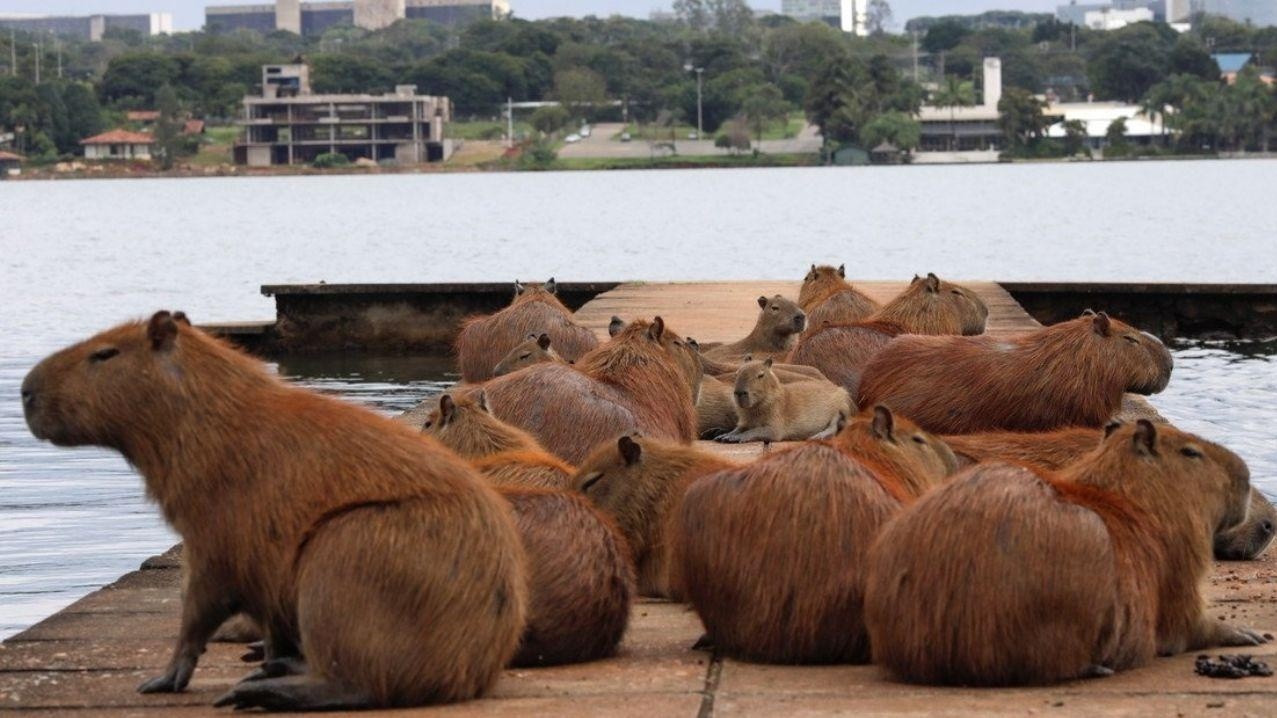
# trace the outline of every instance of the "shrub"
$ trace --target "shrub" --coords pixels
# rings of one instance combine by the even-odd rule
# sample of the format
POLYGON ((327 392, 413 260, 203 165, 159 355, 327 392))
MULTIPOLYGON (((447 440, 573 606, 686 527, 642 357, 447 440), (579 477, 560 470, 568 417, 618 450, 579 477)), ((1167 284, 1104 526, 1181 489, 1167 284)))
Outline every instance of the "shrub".
POLYGON ((313 167, 321 169, 344 167, 350 164, 349 160, 344 154, 333 152, 320 154, 312 163, 313 167))

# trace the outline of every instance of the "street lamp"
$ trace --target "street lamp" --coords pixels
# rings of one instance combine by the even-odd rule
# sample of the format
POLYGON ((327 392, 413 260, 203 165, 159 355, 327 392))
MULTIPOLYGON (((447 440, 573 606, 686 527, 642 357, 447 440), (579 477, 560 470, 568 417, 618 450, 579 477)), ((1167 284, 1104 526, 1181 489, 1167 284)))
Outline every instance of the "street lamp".
POLYGON ((697 140, 703 137, 703 77, 704 67, 696 67, 689 63, 684 65, 684 69, 689 72, 695 71, 697 75, 697 140))

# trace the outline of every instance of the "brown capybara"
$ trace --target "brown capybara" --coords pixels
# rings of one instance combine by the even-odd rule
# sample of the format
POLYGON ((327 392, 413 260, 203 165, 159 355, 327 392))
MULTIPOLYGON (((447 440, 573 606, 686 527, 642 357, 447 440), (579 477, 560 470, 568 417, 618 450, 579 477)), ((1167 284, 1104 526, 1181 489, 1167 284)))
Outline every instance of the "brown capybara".
POLYGON ((291 387, 249 357, 162 311, 149 320, 116 327, 45 358, 23 381, 22 396, 27 423, 35 436, 63 446, 96 445, 118 449, 137 469, 165 518, 182 537, 187 561, 181 626, 175 653, 165 673, 139 687, 145 693, 184 691, 209 637, 234 611, 242 610, 265 628, 267 667, 294 666, 300 648, 308 667, 304 679, 274 678, 241 683, 218 703, 292 710, 416 705, 470 699, 487 691, 516 650, 524 626, 527 595, 524 552, 507 505, 469 466, 438 444, 406 426, 332 398, 291 387))
POLYGON ((501 376, 534 364, 544 362, 567 363, 551 346, 552 340, 548 333, 542 333, 538 335, 529 335, 526 340, 513 348, 493 369, 493 376, 501 376))
POLYGON ((845 266, 841 265, 836 269, 831 266, 817 266, 813 264, 805 277, 798 296, 798 303, 807 314, 807 326, 814 328, 835 324, 845 324, 865 320, 880 309, 879 303, 858 290, 845 279, 845 266))
MULTIPOLYGON (((995 432, 941 437, 956 454, 961 465, 995 460, 1029 465, 1051 471, 1058 471, 1078 461, 1101 445, 1103 430, 1074 427, 1039 433, 1019 432, 995 432)), ((1253 560, 1263 553, 1273 540, 1277 511, 1258 489, 1252 485, 1246 519, 1236 526, 1217 531, 1214 540, 1214 555, 1219 560, 1253 560)))
POLYGON ((997 430, 1042 431, 1068 426, 1102 427, 1120 408, 1124 391, 1145 394, 1159 393, 1168 384, 1173 365, 1172 356, 1158 339, 1103 314, 1089 315, 1002 340, 979 337, 933 337, 908 335, 895 338, 870 361, 861 379, 859 401, 863 405, 883 403, 937 434, 958 434, 997 430))
POLYGON ((425 421, 422 430, 466 459, 494 485, 552 489, 568 489, 574 469, 563 461, 545 451, 531 435, 496 418, 488 408, 485 391, 480 390, 466 395, 444 394, 435 409, 425 421))
POLYGON ((946 477, 956 464, 951 452, 934 438, 880 407, 871 416, 855 418, 833 441, 811 441, 794 448, 768 454, 749 465, 704 476, 688 488, 673 528, 679 586, 701 619, 714 646, 728 655, 753 661, 783 663, 866 662, 870 654, 862 616, 864 573, 860 568, 874 536, 902 504, 946 477))
POLYGON ((827 326, 809 331, 800 338, 786 360, 790 365, 805 365, 814 368, 831 381, 847 390, 853 399, 857 397, 862 374, 871 359, 893 339, 906 331, 898 325, 876 321, 866 321, 851 324, 827 326))
POLYGON ((825 380, 783 383, 772 370, 772 359, 745 363, 737 373, 734 388, 737 422, 733 431, 718 437, 719 441, 731 443, 790 441, 832 437, 845 420, 856 412, 847 390, 825 380))
POLYGON ((698 421, 698 436, 704 439, 714 438, 734 429, 737 423, 737 411, 734 399, 734 385, 716 377, 707 375, 703 377, 696 406, 698 421))
POLYGON ((806 327, 806 315, 798 304, 780 295, 769 298, 761 295, 757 300, 760 310, 755 326, 745 338, 733 343, 704 349, 704 354, 711 359, 726 361, 739 361, 747 354, 759 359, 774 356, 783 356, 793 345, 796 338, 806 327))
POLYGON ((959 285, 943 281, 934 274, 929 274, 924 278, 915 276, 908 288, 881 308, 871 319, 902 326, 908 333, 930 335, 978 335, 984 332, 988 311, 987 307, 975 292, 959 285))
POLYGON ((494 314, 472 318, 464 323, 455 343, 459 369, 463 380, 468 383, 479 383, 492 377, 494 368, 516 346, 522 343, 529 334, 548 334, 558 354, 568 361, 574 361, 598 346, 594 333, 573 321, 572 312, 555 297, 557 286, 552 278, 543 285, 525 285, 515 282, 515 295, 511 305, 494 314))
POLYGON ((574 481, 575 486, 598 507, 613 518, 633 553, 638 577, 638 588, 641 595, 676 599, 680 598, 670 574, 672 563, 669 520, 674 516, 688 485, 699 477, 737 465, 720 456, 689 445, 634 435, 624 435, 613 441, 604 442, 579 466, 574 481))
POLYGON ((577 492, 504 487, 497 490, 514 508, 515 523, 521 535, 528 560, 529 599, 527 627, 512 666, 538 666, 589 661, 613 656, 627 625, 636 582, 628 548, 612 521, 577 492))
POLYGON ((1059 474, 1037 473, 1029 467, 998 463, 975 465, 911 506, 885 528, 870 551, 865 613, 875 661, 909 682, 972 685, 1043 684, 1110 673, 1148 663, 1153 657, 1218 646, 1256 645, 1266 639, 1252 631, 1231 627, 1205 614, 1199 586, 1210 567, 1212 532, 1243 520, 1248 499, 1248 472, 1242 460, 1226 449, 1189 434, 1143 420, 1116 428, 1098 450, 1059 474))
POLYGON ((488 404, 496 417, 532 434, 546 450, 575 465, 596 445, 626 432, 639 431, 645 435, 687 442, 697 437, 697 416, 695 406, 703 376, 699 359, 686 343, 658 317, 651 322, 637 320, 625 326, 612 340, 586 355, 573 366, 542 363, 487 382, 484 386, 488 404))

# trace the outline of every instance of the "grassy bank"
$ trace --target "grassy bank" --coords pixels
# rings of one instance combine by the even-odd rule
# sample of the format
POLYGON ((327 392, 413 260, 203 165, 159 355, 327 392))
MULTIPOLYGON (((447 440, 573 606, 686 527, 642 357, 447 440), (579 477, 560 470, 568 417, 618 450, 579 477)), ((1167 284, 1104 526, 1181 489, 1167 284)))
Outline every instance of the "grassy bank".
POLYGON ((761 154, 757 156, 747 154, 741 155, 679 156, 648 158, 558 158, 549 169, 570 171, 587 170, 655 169, 752 167, 778 167, 815 166, 819 164, 819 156, 814 154, 761 154))

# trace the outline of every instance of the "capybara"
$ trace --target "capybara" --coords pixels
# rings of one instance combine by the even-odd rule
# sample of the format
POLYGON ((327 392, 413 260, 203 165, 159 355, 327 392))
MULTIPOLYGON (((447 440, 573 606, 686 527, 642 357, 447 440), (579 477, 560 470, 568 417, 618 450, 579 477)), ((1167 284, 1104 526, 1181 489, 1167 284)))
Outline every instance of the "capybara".
POLYGON ((929 274, 924 278, 915 276, 908 288, 885 305, 870 318, 875 320, 899 325, 909 333, 929 335, 978 335, 984 332, 988 311, 987 307, 975 292, 959 285, 943 281, 934 274, 929 274))
POLYGON ((714 438, 730 431, 737 425, 737 411, 734 399, 734 385, 716 377, 707 375, 703 377, 696 406, 698 421, 698 436, 704 439, 714 438))
POLYGON ((534 364, 544 362, 567 363, 551 346, 552 340, 548 333, 542 333, 538 335, 529 335, 526 340, 513 348, 493 369, 493 376, 501 376, 534 364))
POLYGON ((737 423, 732 431, 719 437, 719 441, 732 443, 788 441, 831 437, 843 421, 855 413, 855 408, 847 391, 826 380, 796 382, 783 384, 772 370, 772 359, 744 364, 738 371, 734 386, 737 423))
POLYGON ((806 315, 798 304, 778 294, 770 298, 761 295, 757 300, 760 310, 755 326, 745 338, 733 343, 704 349, 704 354, 712 359, 738 361, 746 354, 759 358, 784 355, 793 346, 795 339, 806 327, 806 315))
POLYGON ((1115 429, 1098 450, 1058 474, 1036 472, 1028 467, 997 463, 977 465, 920 499, 884 529, 871 550, 865 610, 875 661, 909 682, 972 685, 1043 684, 1109 673, 1145 664, 1154 657, 1217 646, 1255 645, 1266 640, 1252 631, 1231 627, 1205 614, 1199 585, 1210 567, 1212 532, 1244 519, 1250 486, 1246 464, 1229 450, 1178 430, 1141 420, 1115 429))
POLYGON ((466 395, 444 394, 435 409, 426 420, 422 430, 465 458, 494 485, 554 489, 568 489, 574 469, 563 461, 545 451, 531 435, 496 418, 488 408, 485 391, 480 390, 466 395))
POLYGON ((527 555, 529 598, 527 627, 513 666, 540 666, 596 660, 613 655, 626 627, 636 584, 629 551, 612 521, 577 492, 504 487, 497 491, 511 504, 527 555))
POLYGON ((594 333, 574 321, 570 310, 556 298, 557 284, 551 279, 543 285, 524 285, 516 282, 514 299, 510 305, 495 314, 472 318, 464 323, 455 343, 462 380, 468 383, 479 383, 492 377, 494 368, 516 346, 523 342, 529 334, 548 334, 558 354, 568 361, 574 361, 599 345, 594 333))
POLYGON ((798 303, 807 314, 807 325, 813 329, 832 324, 845 324, 861 321, 869 317, 880 309, 879 303, 858 290, 845 279, 845 264, 835 268, 831 266, 817 266, 813 264, 805 277, 798 296, 798 303))
POLYGON ((578 468, 574 483, 593 503, 614 519, 632 552, 638 576, 638 588, 641 595, 677 599, 681 597, 672 582, 670 572, 672 564, 669 522, 675 514, 688 485, 699 477, 736 466, 732 461, 694 446, 634 435, 623 435, 617 439, 600 444, 578 468))
POLYGON ((286 385, 253 359, 162 311, 147 322, 126 323, 49 356, 28 373, 21 392, 27 422, 34 436, 62 446, 97 445, 117 449, 136 467, 165 518, 182 537, 187 561, 181 625, 175 653, 164 674, 141 685, 144 693, 184 691, 209 637, 234 611, 242 610, 264 627, 268 664, 295 666, 299 648, 308 666, 305 679, 272 678, 240 684, 218 703, 292 710, 414 705, 468 699, 487 691, 516 650, 525 622, 527 595, 524 552, 507 505, 469 466, 434 441, 405 426, 343 402, 286 385))
POLYGON ((581 358, 574 366, 543 363, 488 381, 484 387, 493 415, 532 434, 547 450, 572 464, 581 461, 596 444, 636 429, 646 435, 686 442, 697 438, 696 403, 703 371, 698 357, 683 340, 658 317, 651 322, 637 320, 625 326, 612 340, 581 358))
POLYGON ((1216 532, 1214 540, 1214 554, 1217 559, 1238 561, 1255 559, 1262 555, 1272 542, 1277 524, 1277 510, 1257 488, 1252 487, 1249 498, 1246 519, 1234 528, 1216 532))
POLYGON ((1145 394, 1159 393, 1168 383, 1173 365, 1172 356, 1158 339, 1101 313, 1089 315, 1002 340, 979 337, 900 336, 879 351, 867 366, 860 382, 860 405, 883 403, 937 434, 956 434, 995 430, 1043 431, 1066 426, 1103 426, 1120 408, 1124 391, 1145 394))
POLYGON ((786 360, 790 365, 807 365, 817 370, 831 381, 847 390, 853 399, 857 397, 862 374, 871 359, 893 339, 906 331, 899 325, 871 320, 852 324, 828 326, 806 332, 798 341, 786 360))
POLYGON ((905 502, 944 479, 956 464, 952 454, 939 441, 881 407, 870 416, 856 417, 831 441, 811 441, 794 448, 770 453, 749 465, 704 476, 688 488, 674 526, 680 584, 718 651, 746 660, 781 663, 866 662, 870 654, 862 614, 864 580, 863 559, 880 528, 905 502))

